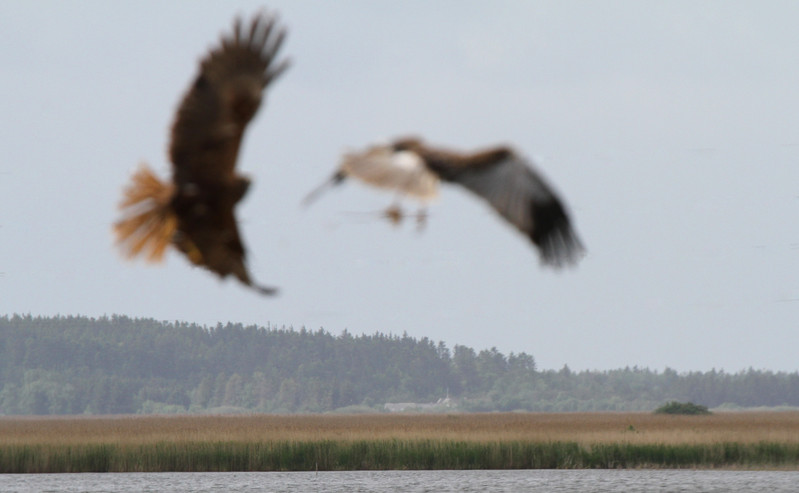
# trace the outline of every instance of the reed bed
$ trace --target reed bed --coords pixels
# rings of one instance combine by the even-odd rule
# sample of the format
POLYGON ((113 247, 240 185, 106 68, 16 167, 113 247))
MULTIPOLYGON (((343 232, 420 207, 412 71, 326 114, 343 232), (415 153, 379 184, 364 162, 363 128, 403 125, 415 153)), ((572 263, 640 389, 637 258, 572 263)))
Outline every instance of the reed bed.
POLYGON ((0 418, 0 473, 164 471, 259 471, 392 469, 603 468, 660 467, 799 469, 799 412, 759 413, 722 413, 706 416, 674 416, 637 413, 599 413, 545 414, 531 413, 420 415, 300 415, 68 417, 43 418, 13 417, 0 418))

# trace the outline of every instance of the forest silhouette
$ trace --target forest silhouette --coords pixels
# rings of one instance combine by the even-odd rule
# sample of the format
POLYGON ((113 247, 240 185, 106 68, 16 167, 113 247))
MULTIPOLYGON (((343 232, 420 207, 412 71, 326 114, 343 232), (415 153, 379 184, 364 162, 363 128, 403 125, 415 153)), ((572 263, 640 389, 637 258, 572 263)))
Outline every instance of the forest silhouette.
POLYGON ((450 349, 442 342, 391 334, 354 335, 345 331, 336 336, 326 331, 234 324, 207 327, 179 321, 171 322, 115 316, 95 318, 79 316, 33 317, 29 315, 0 316, 0 415, 263 412, 268 413, 385 412, 387 403, 436 403, 427 411, 522 411, 545 412, 597 411, 650 411, 669 401, 689 401, 712 408, 799 406, 799 374, 753 369, 731 373, 720 370, 681 373, 669 368, 661 371, 635 367, 611 370, 574 372, 566 366, 558 370, 538 370, 534 357, 526 353, 501 354, 496 348, 477 350, 459 344, 450 349))

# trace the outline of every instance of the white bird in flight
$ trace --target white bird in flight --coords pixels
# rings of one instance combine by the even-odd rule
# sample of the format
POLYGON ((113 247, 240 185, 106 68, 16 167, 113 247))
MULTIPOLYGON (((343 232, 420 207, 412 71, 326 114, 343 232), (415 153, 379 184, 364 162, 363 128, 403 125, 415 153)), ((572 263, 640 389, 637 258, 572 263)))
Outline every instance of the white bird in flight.
MULTIPOLYGON (((585 249, 573 229, 565 206, 554 191, 532 167, 531 163, 509 147, 499 146, 470 153, 459 152, 430 147, 417 138, 403 138, 386 145, 371 146, 362 152, 344 154, 340 164, 331 178, 314 190, 305 198, 304 203, 308 204, 317 198, 322 191, 343 181, 348 177, 353 177, 373 186, 393 191, 399 196, 409 196, 425 204, 437 196, 439 181, 457 183, 483 199, 509 223, 513 225, 537 247, 542 264, 556 268, 576 264, 584 254, 585 249)), ((395 203, 383 214, 395 223, 402 219, 403 213, 395 203)), ((417 217, 421 219, 427 216, 421 213, 417 217)))

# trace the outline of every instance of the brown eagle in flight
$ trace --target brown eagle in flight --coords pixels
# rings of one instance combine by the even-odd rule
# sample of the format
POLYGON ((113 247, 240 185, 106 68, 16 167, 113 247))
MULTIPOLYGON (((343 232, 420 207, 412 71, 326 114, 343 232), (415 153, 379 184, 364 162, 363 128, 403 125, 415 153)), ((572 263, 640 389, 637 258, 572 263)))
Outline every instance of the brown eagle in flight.
MULTIPOLYGON (((431 147, 416 138, 404 138, 387 145, 375 145, 359 153, 346 153, 332 177, 306 197, 305 204, 310 203, 325 189, 352 177, 374 186, 390 190, 401 196, 406 195, 425 203, 437 195, 439 181, 457 183, 483 199, 501 216, 520 231, 537 247, 543 264, 554 267, 576 264, 584 254, 584 249, 572 226, 565 206, 553 190, 527 160, 509 147, 500 146, 471 153, 465 153, 431 147)), ((397 223, 405 215, 395 203, 383 215, 397 223)), ((417 217, 425 218, 421 212, 417 217)))
POLYGON ((282 74, 288 66, 287 59, 277 63, 276 56, 285 37, 285 30, 276 26, 276 17, 262 13, 254 16, 249 26, 242 26, 241 18, 235 20, 232 34, 222 37, 220 45, 211 50, 200 62, 199 72, 179 106, 171 131, 169 154, 172 165, 172 182, 161 181, 145 164, 140 167, 125 190, 120 206, 122 218, 113 225, 117 243, 128 258, 144 256, 151 261, 161 261, 169 245, 173 245, 193 263, 212 271, 222 278, 231 274, 244 284, 264 294, 274 294, 276 289, 257 285, 253 282, 245 265, 245 249, 238 230, 234 209, 247 192, 250 182, 246 177, 236 174, 235 167, 244 131, 260 106, 265 88, 282 74))

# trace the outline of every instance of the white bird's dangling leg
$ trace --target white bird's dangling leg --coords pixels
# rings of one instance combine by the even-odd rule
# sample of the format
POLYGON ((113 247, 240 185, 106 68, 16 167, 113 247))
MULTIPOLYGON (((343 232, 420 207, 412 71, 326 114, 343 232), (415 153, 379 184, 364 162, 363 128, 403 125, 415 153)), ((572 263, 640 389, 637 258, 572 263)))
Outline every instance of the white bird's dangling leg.
POLYGON ((404 217, 404 213, 398 203, 394 203, 385 210, 382 215, 386 218, 391 222, 393 226, 398 227, 404 217))
POLYGON ((418 210, 416 214, 417 231, 420 232, 424 231, 427 225, 428 214, 427 209, 423 207, 418 210))
POLYGON ((403 210, 400 205, 402 197, 401 193, 396 193, 394 201, 383 213, 383 217, 387 218, 391 222, 393 226, 398 227, 402 221, 405 217, 405 214, 403 210))

